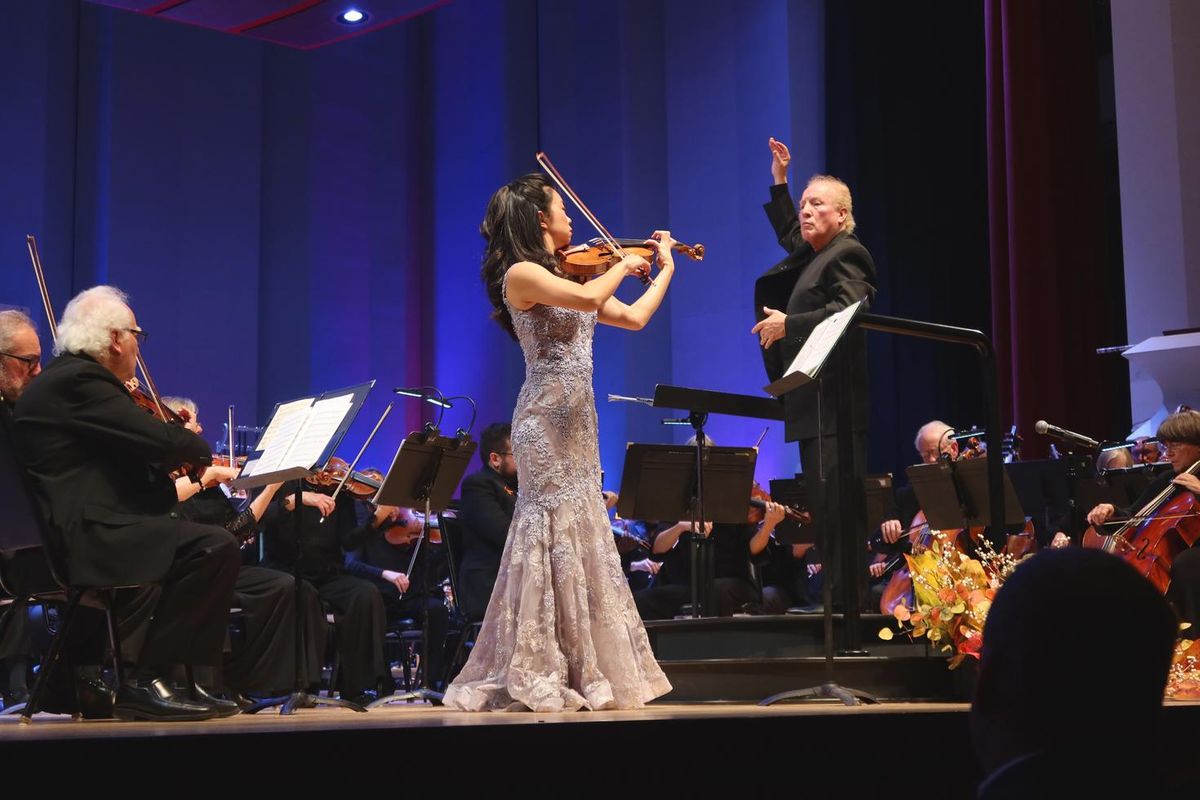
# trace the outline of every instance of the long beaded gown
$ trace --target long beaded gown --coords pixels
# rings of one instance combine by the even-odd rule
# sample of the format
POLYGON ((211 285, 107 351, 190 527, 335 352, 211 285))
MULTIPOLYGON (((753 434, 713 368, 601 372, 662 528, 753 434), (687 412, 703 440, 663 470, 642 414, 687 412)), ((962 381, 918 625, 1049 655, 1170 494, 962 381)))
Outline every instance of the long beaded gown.
POLYGON ((592 343, 597 314, 543 305, 524 311, 508 306, 525 359, 526 377, 513 414, 512 441, 520 490, 492 596, 469 660, 445 694, 445 705, 465 710, 504 710, 563 711, 637 708, 672 689, 656 661, 624 576, 601 493, 596 411, 592 386, 592 343))

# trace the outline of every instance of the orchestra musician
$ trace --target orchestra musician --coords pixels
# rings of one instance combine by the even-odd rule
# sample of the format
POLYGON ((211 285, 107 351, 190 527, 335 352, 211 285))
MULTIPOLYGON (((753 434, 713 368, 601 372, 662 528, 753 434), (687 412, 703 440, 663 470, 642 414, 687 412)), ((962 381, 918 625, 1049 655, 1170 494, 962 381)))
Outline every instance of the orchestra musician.
POLYGON ((418 557, 413 560, 413 550, 423 530, 422 524, 411 509, 385 505, 375 505, 364 500, 358 500, 359 518, 364 534, 358 547, 347 554, 346 565, 348 573, 371 581, 382 596, 388 618, 392 621, 411 618, 419 622, 426 613, 429 623, 429 651, 424 661, 430 689, 441 690, 446 662, 445 647, 449 625, 449 616, 441 583, 447 571, 445 550, 429 540, 421 542, 418 557), (425 588, 429 593, 422 597, 425 588))
MULTIPOLYGON (((348 492, 341 492, 336 499, 322 487, 314 485, 301 492, 300 531, 303 548, 298 567, 300 576, 316 587, 320 599, 333 610, 336 621, 336 645, 340 665, 338 685, 330 689, 340 691, 342 698, 363 705, 376 699, 380 684, 390 688, 391 683, 384 657, 386 615, 382 596, 372 581, 353 572, 347 565, 347 555, 360 547, 367 532, 358 522, 355 500, 348 492)), ((297 561, 295 481, 283 485, 265 512, 262 521, 266 565, 290 573, 297 561)), ((396 575, 393 580, 399 590, 406 591, 410 585, 406 575, 396 575)))
MULTIPOLYGON (((875 295, 876 272, 872 257, 856 236, 851 193, 843 181, 824 174, 811 177, 796 208, 789 195, 787 172, 791 157, 787 146, 773 138, 768 142, 772 154, 770 200, 763 206, 786 256, 756 281, 754 295, 756 322, 751 331, 759 340, 767 375, 773 381, 781 377, 817 324, 831 314, 861 300, 869 302, 875 295)), ((785 440, 799 442, 801 466, 807 475, 816 476, 819 467, 827 481, 824 508, 836 508, 837 488, 837 446, 835 438, 839 411, 836 401, 838 363, 830 363, 819 383, 820 403, 812 386, 784 394, 785 440)), ((852 449, 857 465, 865 464, 865 442, 868 420, 868 398, 865 334, 857 328, 847 335, 844 362, 850 370, 853 397, 851 410, 852 449)), ((841 543, 831 536, 830 552, 823 554, 827 575, 836 594, 840 581, 841 543)), ((865 537, 864 530, 855 540, 865 537)))
MULTIPOLYGON (((913 519, 920 509, 915 493, 910 484, 896 490, 894 513, 880 525, 880 537, 885 546, 876 548, 868 566, 868 572, 871 580, 868 592, 871 608, 875 608, 891 576, 883 574, 887 564, 896 554, 894 546, 909 528, 913 519)), ((941 420, 931 420, 918 430, 913 445, 924 464, 932 464, 943 458, 955 461, 959 456, 959 444, 953 437, 953 428, 941 420)))
MULTIPOLYGON (((1188 470, 1200 460, 1200 412, 1188 410, 1169 414, 1160 426, 1156 436, 1166 449, 1166 456, 1173 469, 1156 477, 1131 505, 1120 509, 1109 503, 1100 503, 1088 512, 1087 519, 1090 525, 1099 526, 1120 521, 1132 517, 1169 486, 1174 485, 1177 491, 1185 491, 1200 496, 1200 479, 1188 470)), ((1191 623, 1194 631, 1200 624, 1200 547, 1193 546, 1175 555, 1170 572, 1171 581, 1166 595, 1182 621, 1191 623)))
MULTIPOLYGON (((301 672, 305 686, 320 684, 326 636, 325 619, 315 587, 301 580, 301 602, 296 604, 296 582, 292 574, 265 567, 242 564, 238 570, 234 591, 234 604, 241 609, 241 636, 223 664, 223 681, 197 671, 196 682, 201 687, 218 687, 222 684, 240 695, 268 697, 284 694, 295 686, 295 615, 300 608, 303 649, 301 672)), ((259 532, 259 523, 281 485, 277 482, 264 487, 245 509, 238 512, 225 484, 236 477, 239 469, 226 466, 213 466, 206 470, 200 483, 182 477, 176 481, 179 501, 174 510, 182 517, 197 522, 222 526, 242 542, 250 543, 259 532)), ((185 427, 198 435, 203 433, 197 405, 187 397, 162 397, 161 402, 176 412, 187 411, 185 427)))
POLYGON ((512 449, 510 424, 497 422, 489 425, 481 432, 479 450, 481 468, 467 476, 462 482, 459 519, 462 527, 462 555, 458 575, 458 605, 468 621, 476 622, 483 619, 498 573, 502 553, 514 512, 518 487, 517 464, 512 449))
POLYGON ((240 556, 235 538, 221 527, 190 522, 171 510, 177 500, 175 487, 166 470, 182 463, 205 464, 212 460, 208 443, 188 430, 154 418, 134 404, 125 385, 134 375, 141 339, 146 337, 123 293, 108 285, 84 290, 69 303, 59 325, 55 359, 23 390, 14 410, 16 440, 30 474, 46 502, 53 527, 61 537, 70 581, 81 586, 151 585, 119 605, 123 658, 130 666, 113 704, 113 715, 125 719, 196 720, 214 717, 218 710, 199 696, 175 692, 163 678, 171 665, 217 666, 220 662, 240 556))
MULTIPOLYGON (((11 436, 12 409, 24 389, 41 371, 41 344, 33 321, 24 313, 17 309, 0 311, 0 435, 11 436)), ((26 701, 28 695, 27 675, 29 659, 33 656, 28 623, 28 605, 22 600, 18 599, 6 607, 0 617, 0 689, 4 696, 5 707, 26 701)))

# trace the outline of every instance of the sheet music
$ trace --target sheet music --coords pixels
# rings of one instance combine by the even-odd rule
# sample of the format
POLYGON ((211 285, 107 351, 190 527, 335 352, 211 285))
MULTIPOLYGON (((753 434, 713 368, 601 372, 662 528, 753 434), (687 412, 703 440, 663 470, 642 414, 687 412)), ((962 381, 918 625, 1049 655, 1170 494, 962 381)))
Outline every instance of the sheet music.
POLYGON ((291 440, 304 424, 314 399, 310 397, 290 402, 280 405, 273 417, 269 426, 254 449, 265 452, 263 457, 246 465, 242 475, 247 476, 278 470, 287 452, 277 447, 272 449, 271 445, 280 441, 285 442, 291 440))
POLYGON ((282 461, 281 467, 312 467, 328 445, 331 438, 353 405, 354 398, 353 394, 344 394, 318 401, 311 406, 304 424, 282 461))
POLYGON ((814 377, 850 323, 862 303, 860 300, 822 320, 807 339, 785 374, 801 372, 810 377, 814 377))

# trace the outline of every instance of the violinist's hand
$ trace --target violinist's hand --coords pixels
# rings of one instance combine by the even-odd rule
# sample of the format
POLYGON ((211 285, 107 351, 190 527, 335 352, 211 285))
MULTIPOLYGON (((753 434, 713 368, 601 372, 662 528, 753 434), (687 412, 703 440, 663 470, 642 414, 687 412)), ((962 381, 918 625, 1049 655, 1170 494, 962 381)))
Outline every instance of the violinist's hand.
POLYGON ((204 488, 208 488, 234 480, 239 475, 240 470, 235 468, 211 465, 205 468, 201 476, 201 482, 204 488))
POLYGON ((764 513, 764 525, 776 526, 780 522, 786 517, 786 510, 783 505, 772 501, 767 501, 764 513))
POLYGON ((762 310, 767 316, 753 327, 751 332, 759 337, 761 346, 765 349, 786 336, 785 324, 786 315, 781 311, 764 306, 762 310))
POLYGON ((639 278, 648 277, 650 270, 650 264, 646 259, 634 254, 630 254, 621 259, 614 268, 623 269, 625 277, 634 276, 639 278))
POLYGON ((618 493, 608 490, 602 490, 602 497, 605 504, 606 510, 610 510, 616 506, 619 500, 619 496, 618 493))
POLYGON ((1071 540, 1064 532, 1060 531, 1054 534, 1054 536, 1050 543, 1050 547, 1054 549, 1059 549, 1071 546, 1071 540))
POLYGON ((389 582, 396 586, 401 594, 407 592, 410 585, 409 577, 402 573, 388 570, 384 570, 381 576, 384 580, 389 582))
POLYGON ((1112 504, 1102 503, 1092 509, 1088 514, 1086 518, 1091 525, 1098 525, 1102 524, 1112 517, 1115 513, 1115 508, 1112 504))
POLYGON ((822 569, 822 563, 816 563, 812 564, 807 564, 807 574, 810 578, 820 573, 822 569))
POLYGON ((886 561, 876 561, 868 565, 869 574, 874 578, 880 577, 884 572, 886 565, 886 561))
POLYGON ((649 558, 637 561, 631 562, 630 567, 631 572, 640 571, 655 575, 661 570, 661 563, 649 558))
MULTIPOLYGON (((326 517, 333 513, 336 506, 336 502, 331 496, 321 493, 304 491, 302 494, 302 501, 303 505, 314 507, 320 512, 322 517, 326 517)), ((287 511, 292 511, 294 507, 294 496, 290 495, 284 499, 284 506, 287 511)))
POLYGON ((775 184, 787 184, 787 171, 791 158, 789 149, 785 144, 771 137, 768 143, 772 156, 771 173, 774 180, 775 184))
MULTIPOLYGON (((686 531, 694 531, 696 530, 693 522, 689 521, 680 521, 678 524, 686 531)), ((703 526, 703 531, 702 535, 706 537, 711 534, 713 526, 713 522, 705 522, 703 526)))
POLYGON ((1182 472, 1173 479, 1172 483, 1190 491, 1195 494, 1200 495, 1200 478, 1186 472, 1182 472))
POLYGON ((396 521, 400 516, 401 510, 398 506, 380 505, 376 509, 371 524, 376 529, 381 529, 396 521))
POLYGON ((652 235, 645 243, 653 247, 657 248, 660 270, 669 266, 674 266, 672 246, 676 243, 669 231, 661 230, 656 230, 652 235))
POLYGON ((898 519, 891 519, 883 522, 880 528, 883 540, 889 544, 895 543, 899 539, 903 532, 902 525, 898 519))

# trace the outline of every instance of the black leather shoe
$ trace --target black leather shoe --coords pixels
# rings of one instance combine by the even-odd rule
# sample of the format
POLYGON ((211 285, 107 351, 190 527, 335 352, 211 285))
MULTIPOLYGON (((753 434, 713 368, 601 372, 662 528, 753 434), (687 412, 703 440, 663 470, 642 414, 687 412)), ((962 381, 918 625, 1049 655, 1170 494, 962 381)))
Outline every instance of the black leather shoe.
POLYGON ((241 708, 237 702, 218 697, 209 692, 200 684, 196 683, 192 692, 176 692, 177 696, 185 698, 192 703, 207 706, 215 710, 217 717, 227 717, 240 713, 241 708))
POLYGON ((118 689, 112 714, 118 719, 127 720, 178 721, 197 721, 210 719, 218 715, 216 710, 205 705, 189 701, 184 697, 175 693, 160 679, 129 680, 118 689))
POLYGON ((103 681, 97 678, 88 678, 76 677, 73 682, 66 679, 64 671, 60 669, 50 677, 35 712, 81 716, 85 719, 111 719, 113 715, 114 693, 103 681), (64 677, 57 677, 61 673, 64 677))

